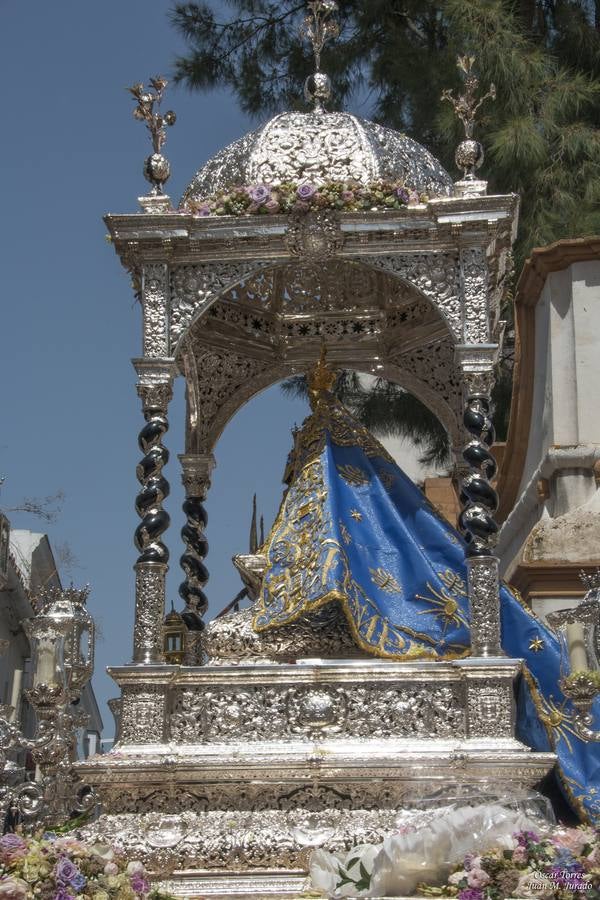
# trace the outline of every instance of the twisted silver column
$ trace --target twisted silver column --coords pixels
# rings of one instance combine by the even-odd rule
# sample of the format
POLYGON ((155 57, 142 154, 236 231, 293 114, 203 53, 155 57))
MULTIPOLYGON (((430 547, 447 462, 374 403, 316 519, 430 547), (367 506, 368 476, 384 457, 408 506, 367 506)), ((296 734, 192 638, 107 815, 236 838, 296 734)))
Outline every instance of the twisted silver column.
POLYGON ((136 499, 136 511, 142 520, 136 530, 134 541, 139 554, 136 564, 136 595, 133 662, 151 664, 163 661, 162 631, 165 603, 165 583, 169 553, 161 537, 170 524, 169 514, 161 507, 169 492, 169 485, 162 473, 170 455, 162 442, 168 428, 167 411, 172 395, 172 375, 170 369, 151 370, 151 361, 138 361, 136 366, 141 378, 137 391, 142 401, 146 423, 139 436, 139 445, 144 455, 135 472, 142 487, 136 499))
POLYGON ((490 556, 492 543, 498 531, 498 526, 494 518, 498 505, 498 495, 490 483, 497 471, 496 460, 489 450, 495 440, 495 432, 490 413, 491 403, 489 395, 469 389, 464 416, 464 425, 473 438, 464 448, 463 458, 471 471, 462 481, 460 499, 464 507, 459 518, 459 525, 468 545, 467 556, 490 556))
MULTIPOLYGON (((464 415, 464 425, 471 438, 463 450, 463 457, 469 468, 469 473, 462 479, 460 497, 463 509, 459 517, 459 526, 467 543, 468 590, 470 611, 471 655, 481 657, 498 657, 504 655, 501 646, 499 583, 499 560, 493 553, 498 527, 494 515, 498 507, 498 496, 491 484, 497 470, 496 460, 490 451, 495 439, 495 432, 491 416, 491 388, 493 381, 493 357, 479 362, 479 371, 467 357, 463 361, 463 373, 466 389, 466 403, 464 415)), ((491 346, 482 349, 482 355, 494 353, 497 348, 491 346)))
POLYGON ((137 496, 135 506, 138 514, 142 520, 135 533, 135 545, 139 552, 138 563, 167 563, 169 556, 168 550, 160 538, 170 524, 170 517, 162 507, 163 500, 169 495, 170 487, 162 472, 169 459, 169 453, 162 443, 163 436, 168 430, 166 411, 173 392, 169 383, 150 386, 138 385, 138 392, 143 400, 146 423, 139 434, 138 444, 144 455, 136 469, 136 475, 142 487, 137 496))
POLYGON ((186 624, 191 631, 204 629, 202 618, 208 607, 208 600, 204 591, 209 575, 204 560, 208 552, 208 542, 204 532, 208 519, 204 503, 210 484, 210 475, 215 462, 211 454, 190 454, 180 456, 182 467, 182 479, 186 492, 183 510, 186 515, 186 522, 180 532, 185 545, 185 550, 179 561, 186 577, 179 587, 179 593, 186 606, 182 615, 186 624))

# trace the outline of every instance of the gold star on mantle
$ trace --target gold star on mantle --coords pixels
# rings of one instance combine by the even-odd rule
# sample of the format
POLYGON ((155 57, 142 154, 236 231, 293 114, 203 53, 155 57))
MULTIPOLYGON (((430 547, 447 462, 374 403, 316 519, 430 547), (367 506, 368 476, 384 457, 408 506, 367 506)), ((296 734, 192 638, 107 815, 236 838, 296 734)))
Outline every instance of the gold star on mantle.
POLYGON ((540 637, 536 637, 530 641, 529 646, 529 650, 537 653, 544 648, 544 642, 540 637))
POLYGON ((350 515, 354 520, 358 522, 362 521, 363 517, 361 513, 358 510, 355 509, 351 510, 350 515))

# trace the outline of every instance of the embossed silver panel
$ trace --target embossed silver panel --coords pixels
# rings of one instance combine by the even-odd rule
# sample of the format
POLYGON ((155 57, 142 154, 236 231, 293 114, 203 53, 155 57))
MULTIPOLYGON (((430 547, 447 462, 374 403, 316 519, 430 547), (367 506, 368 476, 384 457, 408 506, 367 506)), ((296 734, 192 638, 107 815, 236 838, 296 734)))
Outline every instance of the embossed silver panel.
POLYGON ((435 196, 448 196, 453 190, 452 180, 432 154, 413 140, 398 132, 344 112, 290 112, 276 116, 261 127, 228 146, 205 164, 196 175, 184 193, 181 203, 182 208, 189 199, 204 199, 216 193, 236 186, 263 183, 277 185, 286 182, 322 184, 327 181, 357 181, 365 185, 381 179, 403 180, 408 187, 435 196))

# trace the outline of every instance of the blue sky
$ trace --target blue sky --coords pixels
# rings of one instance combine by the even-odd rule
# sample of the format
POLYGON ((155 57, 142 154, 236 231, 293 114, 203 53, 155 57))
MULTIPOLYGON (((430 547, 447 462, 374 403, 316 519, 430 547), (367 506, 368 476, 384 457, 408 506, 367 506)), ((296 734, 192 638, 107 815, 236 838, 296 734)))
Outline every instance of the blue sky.
MULTIPOLYGON (((10 513, 13 526, 48 532, 53 544, 68 542, 80 565, 62 578, 92 585, 90 607, 103 634, 97 648, 96 694, 101 703, 118 692, 103 668, 131 660, 135 510, 137 434, 143 422, 130 359, 141 354, 140 310, 133 302, 128 278, 106 240, 102 214, 137 211, 137 197, 148 188, 140 172, 149 147, 144 127, 132 118, 133 103, 125 88, 156 73, 168 75, 174 55, 183 48, 167 19, 168 0, 107 0, 103 2, 0 0, 0 61, 3 87, 2 197, 1 244, 3 249, 1 354, 3 427, 0 442, 0 474, 7 476, 0 497, 3 508, 16 506, 24 496, 45 496, 64 489, 66 497, 59 519, 48 526, 29 516, 10 513)), ((247 548, 252 495, 256 491, 269 526, 281 496, 280 478, 290 443, 290 428, 307 414, 303 403, 284 398, 275 387, 248 404, 228 426, 217 448, 217 467, 208 504, 210 552, 208 557, 210 613, 218 612, 242 587, 230 556, 247 548)), ((166 149, 173 171, 167 190, 176 200, 204 160, 254 125, 239 112, 234 99, 225 93, 193 94, 172 87, 166 104, 177 112, 178 122, 169 132, 166 149)), ((179 381, 171 411, 169 480, 173 489, 167 505, 173 521, 166 538, 172 553, 167 592, 178 602, 182 491, 176 454, 183 451, 183 384, 179 381)), ((106 737, 112 734, 112 718, 102 705, 106 737)))

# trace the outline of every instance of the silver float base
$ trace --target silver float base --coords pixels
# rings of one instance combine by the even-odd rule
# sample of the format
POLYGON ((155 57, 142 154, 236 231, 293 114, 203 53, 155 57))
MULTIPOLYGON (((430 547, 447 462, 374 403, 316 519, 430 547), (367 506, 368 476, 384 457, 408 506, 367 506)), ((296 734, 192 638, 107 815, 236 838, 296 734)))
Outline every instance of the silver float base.
POLYGON ((337 852, 361 843, 378 843, 427 800, 442 806, 446 798, 484 792, 513 794, 532 788, 556 761, 552 753, 533 753, 515 739, 513 685, 521 661, 502 659, 473 659, 444 663, 397 663, 370 659, 347 661, 306 661, 295 664, 262 663, 191 668, 175 666, 132 666, 111 670, 122 689, 121 737, 113 752, 79 763, 80 777, 96 789, 104 810, 98 820, 81 831, 84 837, 113 843, 133 858, 142 859, 158 879, 172 881, 173 892, 182 897, 294 897, 305 891, 310 853, 319 846, 337 852))

